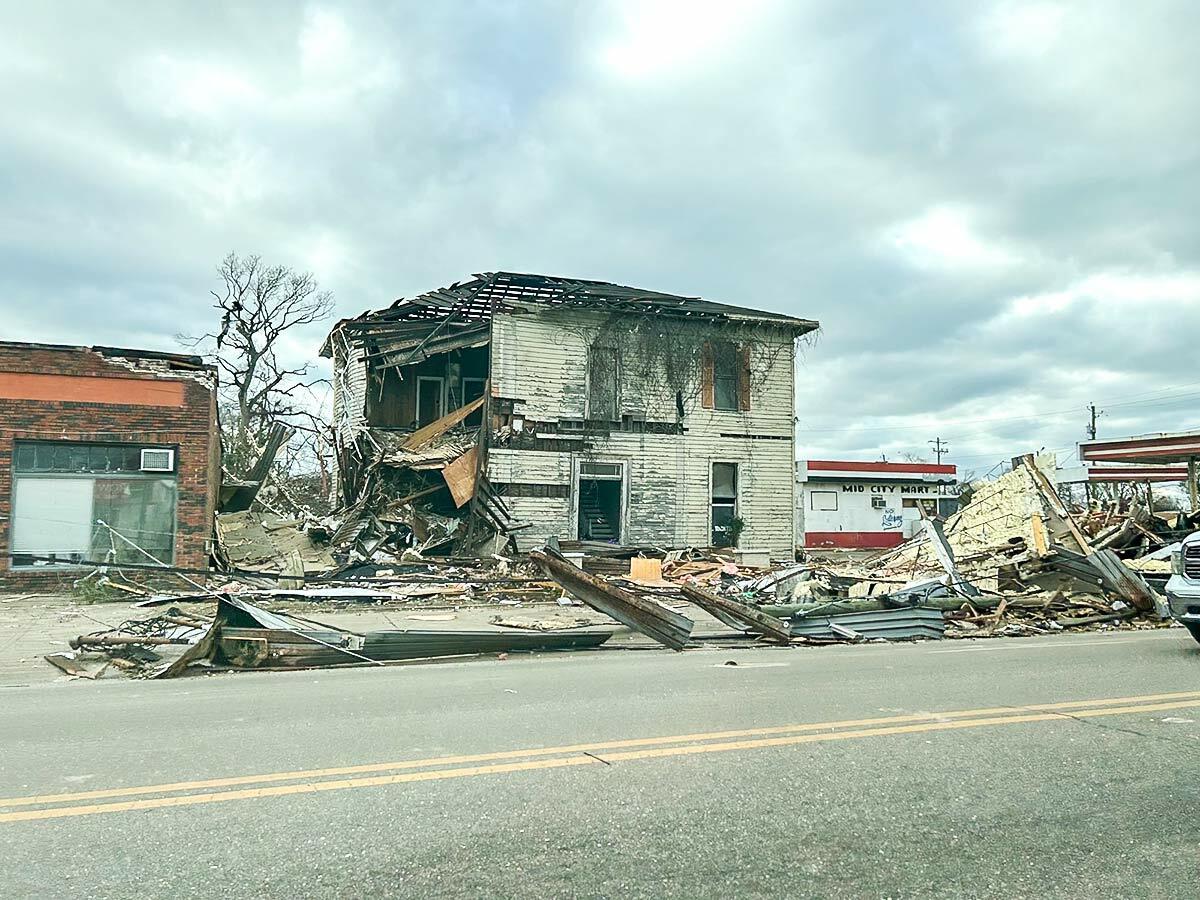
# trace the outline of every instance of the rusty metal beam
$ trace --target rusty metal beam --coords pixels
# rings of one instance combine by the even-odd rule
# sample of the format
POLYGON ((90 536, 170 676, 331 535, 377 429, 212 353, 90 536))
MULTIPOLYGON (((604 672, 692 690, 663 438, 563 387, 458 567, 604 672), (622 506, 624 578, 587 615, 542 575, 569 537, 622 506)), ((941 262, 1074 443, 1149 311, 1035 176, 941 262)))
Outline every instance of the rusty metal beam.
POLYGON ((187 645, 193 642, 189 639, 147 635, 138 636, 134 635, 81 635, 69 641, 69 646, 73 649, 80 649, 86 647, 112 647, 136 645, 152 646, 165 645, 187 645))
POLYGON ((556 555, 542 551, 532 551, 528 556, 568 592, 590 606, 635 630, 677 651, 686 648, 694 624, 692 620, 657 603, 620 588, 587 573, 556 555))
POLYGON ((748 605, 716 595, 697 586, 686 582, 680 584, 680 590, 686 599, 718 618, 722 619, 727 616, 744 625, 747 630, 759 633, 787 643, 792 640, 790 627, 778 619, 748 605))

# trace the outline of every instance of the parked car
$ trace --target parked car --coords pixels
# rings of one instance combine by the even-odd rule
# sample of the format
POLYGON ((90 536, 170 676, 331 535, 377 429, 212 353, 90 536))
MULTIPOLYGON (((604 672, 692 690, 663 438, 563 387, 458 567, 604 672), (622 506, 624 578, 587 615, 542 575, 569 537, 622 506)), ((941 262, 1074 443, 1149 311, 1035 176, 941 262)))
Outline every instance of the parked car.
POLYGON ((1200 532, 1195 532, 1185 538, 1178 549, 1172 553, 1172 574, 1166 586, 1168 601, 1172 615, 1186 626, 1195 640, 1200 641, 1200 532))

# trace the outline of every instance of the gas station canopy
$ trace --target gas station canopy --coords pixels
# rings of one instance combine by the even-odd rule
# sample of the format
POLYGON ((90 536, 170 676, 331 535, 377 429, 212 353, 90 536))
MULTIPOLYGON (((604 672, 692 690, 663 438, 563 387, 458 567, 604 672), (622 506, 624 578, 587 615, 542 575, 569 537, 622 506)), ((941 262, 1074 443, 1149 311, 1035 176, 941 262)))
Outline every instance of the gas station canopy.
MULTIPOLYGON (((1124 438, 1087 441, 1079 444, 1079 459, 1085 463, 1125 463, 1163 465, 1174 463, 1183 464, 1200 458, 1200 431, 1163 433, 1124 438)), ((1186 469, 1181 478, 1186 479, 1186 469)))

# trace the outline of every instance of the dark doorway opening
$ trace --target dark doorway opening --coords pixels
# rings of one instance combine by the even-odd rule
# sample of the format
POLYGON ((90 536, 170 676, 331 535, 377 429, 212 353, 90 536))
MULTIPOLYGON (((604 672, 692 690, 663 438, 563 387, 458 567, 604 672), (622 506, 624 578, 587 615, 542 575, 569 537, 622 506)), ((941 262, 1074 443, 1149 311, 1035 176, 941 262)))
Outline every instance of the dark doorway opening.
POLYGON ((591 479, 582 476, 579 481, 579 507, 578 534, 580 540, 589 540, 617 543, 620 539, 621 507, 621 490, 622 482, 618 479, 591 479))

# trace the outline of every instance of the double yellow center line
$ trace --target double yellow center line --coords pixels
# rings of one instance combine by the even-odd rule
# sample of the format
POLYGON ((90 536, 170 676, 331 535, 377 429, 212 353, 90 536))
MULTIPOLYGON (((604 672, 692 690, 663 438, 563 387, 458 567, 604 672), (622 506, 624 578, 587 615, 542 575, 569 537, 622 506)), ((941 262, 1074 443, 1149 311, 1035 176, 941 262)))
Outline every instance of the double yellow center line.
POLYGON ((592 765, 874 737, 1061 720, 1065 718, 1084 719, 1200 707, 1200 691, 912 714, 873 718, 606 741, 557 746, 197 780, 97 790, 0 799, 0 823, 39 820, 266 798, 515 772, 592 765))

